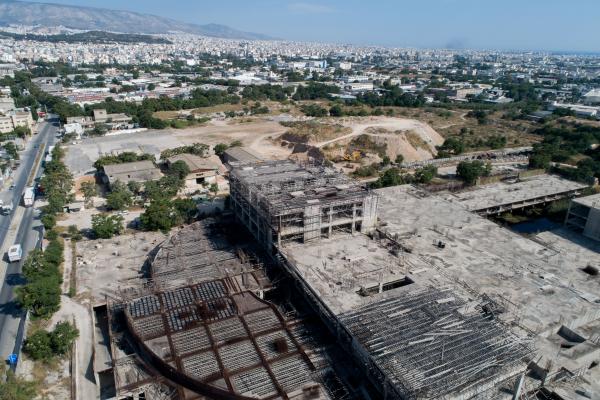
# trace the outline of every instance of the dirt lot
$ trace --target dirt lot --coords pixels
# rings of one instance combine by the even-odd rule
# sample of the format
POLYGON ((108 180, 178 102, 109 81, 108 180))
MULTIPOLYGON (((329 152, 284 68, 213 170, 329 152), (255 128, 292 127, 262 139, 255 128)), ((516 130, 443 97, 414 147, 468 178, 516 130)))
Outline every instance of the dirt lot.
MULTIPOLYGON (((457 136, 462 137, 468 142, 474 143, 479 139, 484 139, 498 135, 507 137, 507 147, 526 146, 541 141, 539 137, 529 133, 536 126, 532 122, 521 120, 514 120, 503 118, 505 112, 497 111, 488 116, 488 124, 480 125, 475 118, 467 117, 468 110, 454 110, 450 111, 441 109, 429 108, 422 108, 418 109, 408 108, 397 108, 396 112, 400 115, 417 119, 429 125, 436 131, 445 138, 452 136, 457 136), (468 133, 461 133, 461 131, 466 129, 468 133)), ((470 151, 483 150, 475 146, 466 150, 470 151)))
POLYGON ((267 159, 287 158, 291 151, 274 143, 270 139, 283 133, 286 129, 277 122, 260 118, 251 117, 239 122, 229 123, 225 121, 212 121, 206 125, 179 130, 175 129, 153 130, 137 133, 129 133, 115 136, 91 138, 85 139, 75 145, 71 144, 65 145, 66 153, 65 162, 76 177, 88 174, 93 171, 93 162, 103 154, 120 153, 126 151, 131 151, 139 153, 149 153, 158 156, 162 150, 191 144, 197 142, 204 143, 212 147, 219 143, 229 143, 235 140, 239 140, 254 151, 267 159))
MULTIPOLYGON (((291 140, 295 137, 299 140, 306 140, 308 144, 322 149, 329 159, 334 159, 354 150, 364 153, 373 153, 373 148, 385 148, 384 154, 394 160, 398 154, 402 154, 407 161, 413 161, 433 158, 436 153, 435 147, 443 142, 443 138, 435 130, 425 123, 411 119, 387 117, 349 117, 345 118, 324 118, 291 126, 284 138, 291 140), (361 147, 360 142, 366 142, 358 139, 366 134, 373 146, 361 147)), ((376 151, 381 155, 382 151, 376 151)))

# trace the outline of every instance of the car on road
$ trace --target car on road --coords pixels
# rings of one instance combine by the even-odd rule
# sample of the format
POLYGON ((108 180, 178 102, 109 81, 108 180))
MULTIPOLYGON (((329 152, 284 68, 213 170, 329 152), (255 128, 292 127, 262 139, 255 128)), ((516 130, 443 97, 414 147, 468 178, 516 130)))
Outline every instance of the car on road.
POLYGON ((13 204, 12 200, 11 202, 8 203, 0 207, 0 212, 1 210, 2 214, 7 215, 11 213, 14 207, 13 204))
POLYGON ((15 187, 15 186, 13 183, 11 186, 10 184, 9 190, 13 190, 15 187))
POLYGON ((22 248, 20 244, 16 244, 12 246, 8 249, 7 255, 10 263, 20 261, 22 257, 22 248))

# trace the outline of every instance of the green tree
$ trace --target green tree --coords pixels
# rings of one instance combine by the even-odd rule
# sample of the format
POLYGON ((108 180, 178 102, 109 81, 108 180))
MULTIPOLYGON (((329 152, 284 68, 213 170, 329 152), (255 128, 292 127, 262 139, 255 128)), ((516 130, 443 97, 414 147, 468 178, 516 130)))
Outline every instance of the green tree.
POLYGON ((6 142, 3 146, 3 147, 7 153, 11 158, 15 160, 19 160, 19 154, 16 146, 14 142, 6 142))
POLYGON ((404 156, 402 154, 398 154, 395 159, 395 163, 399 165, 403 163, 404 159, 404 156))
POLYGON ((102 136, 106 134, 108 130, 108 128, 107 124, 103 123, 95 123, 93 128, 90 132, 91 135, 96 136, 102 136))
POLYGON ((111 186, 111 191, 106 197, 106 206, 111 210, 123 210, 130 206, 133 202, 132 193, 128 189, 126 185, 119 181, 115 181, 111 186))
POLYGON ((43 225, 46 230, 51 230, 56 224, 56 218, 54 214, 48 214, 44 213, 41 217, 40 219, 43 225))
POLYGON ((374 186, 379 187, 386 187, 399 185, 407 183, 404 176, 403 176, 398 168, 388 168, 380 177, 375 183, 374 186))
POLYGON ((124 218, 120 215, 101 214, 97 214, 92 216, 92 230, 96 238, 108 239, 123 232, 123 224, 124 218))
POLYGON ((134 181, 131 181, 127 183, 127 188, 136 196, 140 194, 142 189, 142 185, 138 182, 134 181))
POLYGON ((194 221, 197 215, 198 211, 196 203, 190 197, 185 199, 177 199, 173 200, 172 204, 180 218, 186 223, 190 223, 194 221))
POLYGON ((52 350, 55 355, 61 356, 66 354, 70 350, 72 345, 74 341, 79 335, 79 331, 72 325, 69 322, 64 321, 57 323, 54 329, 50 335, 50 342, 52 350))
POLYGON ((30 357, 34 360, 48 361, 53 358, 53 354, 50 335, 47 331, 43 330, 38 330, 32 334, 25 340, 23 348, 24 352, 30 357))
POLYGON ((218 143, 220 144, 215 145, 213 149, 216 155, 218 156, 222 156, 224 152, 228 149, 229 146, 228 145, 223 143, 218 143))
POLYGON ((154 91, 156 89, 156 85, 153 83, 151 83, 147 86, 147 90, 150 91, 154 91))
POLYGON ((382 159, 382 164, 383 166, 387 166, 390 165, 391 161, 389 157, 390 156, 385 155, 382 159))
POLYGON ((86 181, 81 184, 81 191, 84 197, 84 200, 87 206, 91 205, 93 208, 93 199, 98 193, 96 184, 92 181, 86 181))
POLYGON ((421 168, 416 171, 414 177, 417 182, 422 183, 429 183, 437 174, 437 169, 438 168, 433 165, 428 165, 426 166, 421 168))
POLYGON ((335 117, 339 117, 344 116, 344 112, 342 108, 339 104, 334 104, 331 108, 330 106, 329 112, 330 116, 335 117))
POLYGON ((21 287, 17 288, 17 300, 22 307, 32 312, 35 316, 46 319, 56 312, 60 307, 60 298, 61 292, 60 287, 57 283, 55 277, 44 277, 28 283, 21 287))
POLYGON ((167 172, 169 174, 177 177, 182 180, 186 178, 190 173, 190 169, 187 164, 187 163, 181 160, 179 160, 169 165, 167 172))
POLYGON ((153 231, 160 230, 164 232, 168 231, 180 222, 179 215, 171 203, 168 199, 160 198, 152 201, 145 211, 145 212, 140 215, 140 220, 142 228, 146 230, 153 231))
POLYGON ((484 164, 484 162, 479 160, 475 160, 473 161, 463 161, 458 164, 457 169, 457 176, 459 177, 469 185, 474 185, 479 177, 488 175, 491 171, 491 166, 484 164))
POLYGON ((215 196, 218 193, 219 189, 218 184, 216 183, 212 183, 209 188, 209 189, 215 196))

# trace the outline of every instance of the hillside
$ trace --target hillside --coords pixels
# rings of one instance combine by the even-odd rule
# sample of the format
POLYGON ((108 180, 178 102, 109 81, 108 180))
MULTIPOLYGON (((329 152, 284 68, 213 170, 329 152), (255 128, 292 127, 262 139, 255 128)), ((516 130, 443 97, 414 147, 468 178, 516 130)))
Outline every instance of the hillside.
POLYGON ((26 40, 57 43, 57 42, 78 43, 137 43, 160 44, 169 44, 173 42, 163 38, 148 35, 132 34, 119 34, 101 31, 89 31, 81 33, 69 34, 46 35, 32 34, 18 34, 0 31, 0 37, 9 37, 18 40, 26 40))
POLYGON ((253 40, 272 39, 268 36, 254 33, 239 31, 224 25, 213 24, 199 25, 182 22, 158 16, 127 11, 111 10, 98 8, 42 3, 27 2, 12 0, 0 0, 0 25, 18 24, 23 25, 38 25, 47 27, 64 26, 73 29, 148 34, 165 33, 177 31, 215 37, 253 40))

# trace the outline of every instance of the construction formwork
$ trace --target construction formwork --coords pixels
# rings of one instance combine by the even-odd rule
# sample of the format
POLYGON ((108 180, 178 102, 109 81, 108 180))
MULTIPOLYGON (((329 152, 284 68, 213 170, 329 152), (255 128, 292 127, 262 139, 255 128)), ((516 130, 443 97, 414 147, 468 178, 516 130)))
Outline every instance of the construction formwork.
POLYGON ((318 344, 311 343, 311 335, 304 320, 284 314, 276 305, 261 298, 264 291, 272 288, 272 283, 263 273, 258 258, 247 249, 232 246, 218 221, 208 219, 180 229, 163 243, 151 258, 150 279, 135 289, 130 289, 107 301, 112 370, 118 399, 138 398, 195 400, 200 399, 273 399, 292 400, 341 399, 329 385, 327 381, 336 376, 318 344))
POLYGON ((242 223, 258 240, 269 248, 275 244, 280 245, 288 241, 308 242, 330 236, 337 231, 345 231, 349 233, 366 232, 372 229, 376 223, 378 197, 364 186, 331 168, 320 165, 302 165, 286 160, 235 165, 230 173, 230 190, 233 210, 238 221, 242 223))

